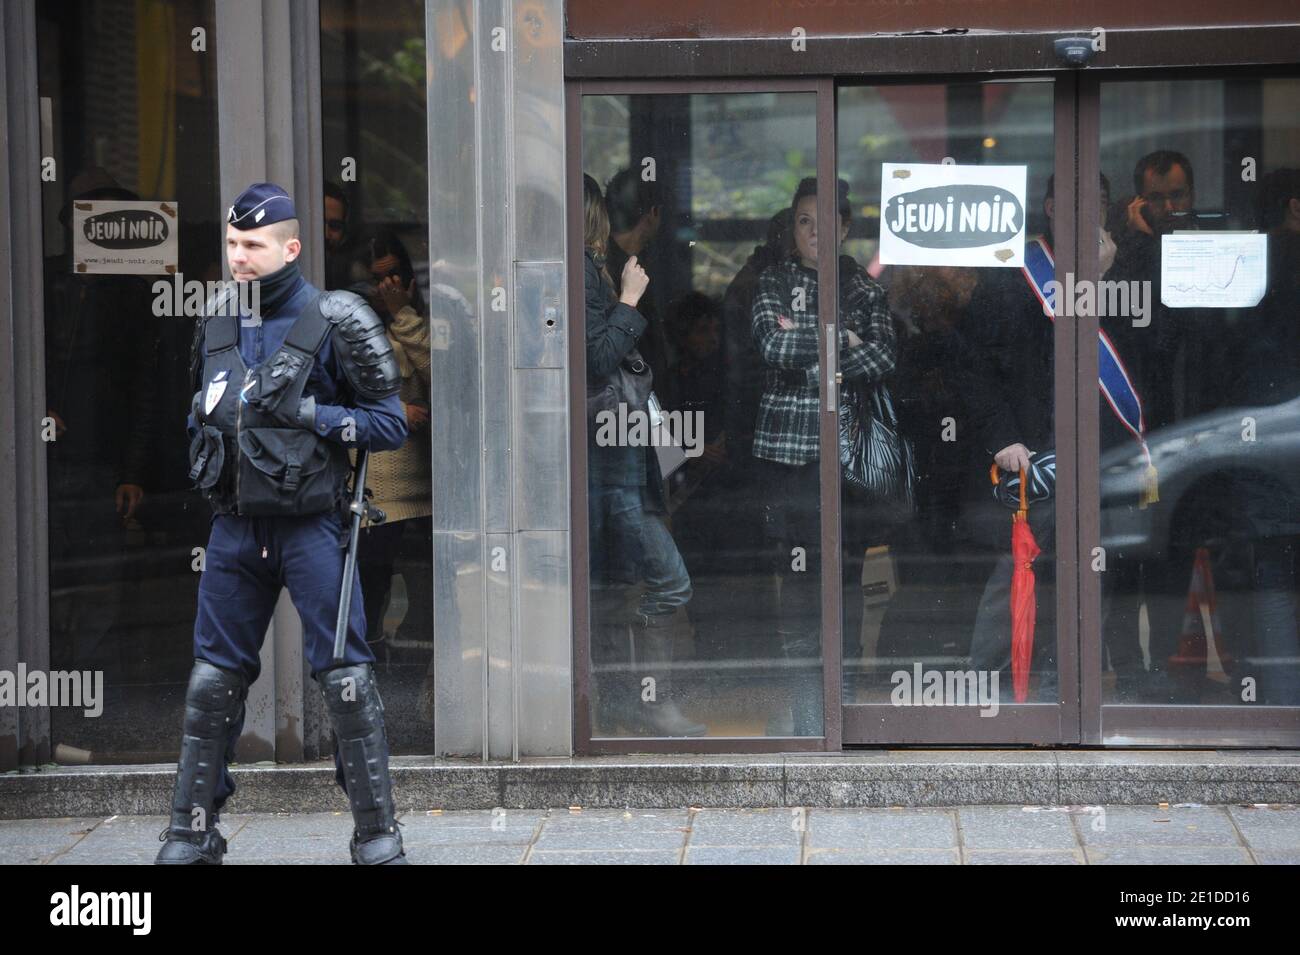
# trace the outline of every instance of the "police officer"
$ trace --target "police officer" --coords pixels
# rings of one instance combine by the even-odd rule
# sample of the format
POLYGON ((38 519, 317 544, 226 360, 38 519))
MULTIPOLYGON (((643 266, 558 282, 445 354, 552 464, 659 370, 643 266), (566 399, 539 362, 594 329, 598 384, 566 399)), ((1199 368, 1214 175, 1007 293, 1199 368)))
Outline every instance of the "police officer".
POLYGON ((359 295, 341 291, 320 292, 300 274, 298 224, 293 199, 275 183, 257 183, 245 190, 228 210, 226 248, 232 276, 237 283, 258 283, 258 314, 251 313, 230 290, 212 297, 196 328, 190 369, 196 390, 190 420, 192 477, 215 511, 199 591, 194 650, 170 825, 160 836, 159 864, 220 864, 227 845, 215 823, 235 784, 228 771, 242 727, 247 689, 259 675, 259 651, 282 585, 286 587, 300 615, 311 673, 321 688, 335 735, 336 779, 349 796, 355 824, 350 850, 356 864, 406 864, 392 798, 382 704, 375 684, 359 579, 353 581, 345 660, 333 662, 333 643, 348 532, 349 448, 397 450, 408 434, 398 394, 400 374, 381 320, 359 295))

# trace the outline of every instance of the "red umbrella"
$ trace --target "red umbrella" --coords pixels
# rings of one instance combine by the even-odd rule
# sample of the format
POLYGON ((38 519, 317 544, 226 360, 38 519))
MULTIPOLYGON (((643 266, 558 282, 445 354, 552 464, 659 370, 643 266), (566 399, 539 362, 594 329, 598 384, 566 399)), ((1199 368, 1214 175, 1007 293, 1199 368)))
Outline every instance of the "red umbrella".
MULTIPOLYGON (((1027 696, 1036 617, 1035 576, 1032 563, 1042 552, 1027 521, 1028 507, 1026 498, 1027 476, 1023 468, 1020 472, 1020 507, 1012 517, 1012 554, 1014 565, 1010 594, 1012 631, 1012 675, 1016 703, 1026 702, 1027 696)), ((995 463, 989 472, 993 483, 998 484, 998 468, 995 463)))

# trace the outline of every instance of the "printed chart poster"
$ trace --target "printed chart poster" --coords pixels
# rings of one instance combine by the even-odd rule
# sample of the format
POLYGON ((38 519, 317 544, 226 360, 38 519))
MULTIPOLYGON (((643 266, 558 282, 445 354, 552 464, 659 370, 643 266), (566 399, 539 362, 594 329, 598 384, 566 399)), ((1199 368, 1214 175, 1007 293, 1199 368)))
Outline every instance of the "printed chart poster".
POLYGON ((178 260, 178 206, 176 202, 155 201, 79 200, 73 203, 73 239, 74 271, 80 274, 176 274, 178 260))
POLYGON ((1267 235, 1262 233, 1188 231, 1163 235, 1161 243, 1161 303, 1170 308, 1247 308, 1257 305, 1265 293, 1267 285, 1267 235))
POLYGON ((882 163, 880 262, 889 265, 936 265, 1022 268, 1026 222, 1026 165, 979 166, 975 165, 882 163))

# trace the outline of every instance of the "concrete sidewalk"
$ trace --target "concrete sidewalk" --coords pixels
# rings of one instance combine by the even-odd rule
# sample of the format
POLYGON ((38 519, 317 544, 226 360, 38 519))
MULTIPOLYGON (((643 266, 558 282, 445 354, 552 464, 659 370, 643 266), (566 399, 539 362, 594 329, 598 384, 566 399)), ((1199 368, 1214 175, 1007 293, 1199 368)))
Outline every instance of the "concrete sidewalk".
MULTIPOLYGON (((408 858, 415 864, 1137 864, 1300 864, 1300 805, 965 806, 956 808, 863 808, 496 810, 407 812, 400 816, 408 858)), ((165 816, 120 816, 0 821, 0 864, 148 864, 156 854, 165 816)), ((229 842, 228 864, 348 864, 349 814, 318 812, 292 815, 264 813, 232 814, 220 822, 229 842)))

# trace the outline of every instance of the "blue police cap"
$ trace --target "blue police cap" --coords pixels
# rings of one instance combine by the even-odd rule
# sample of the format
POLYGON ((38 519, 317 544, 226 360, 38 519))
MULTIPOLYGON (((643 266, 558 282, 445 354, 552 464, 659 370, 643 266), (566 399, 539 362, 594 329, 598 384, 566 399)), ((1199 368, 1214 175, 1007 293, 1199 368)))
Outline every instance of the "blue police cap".
POLYGON ((263 182, 253 184, 238 196, 228 210, 227 222, 242 230, 250 230, 285 220, 297 218, 293 200, 283 188, 273 183, 263 182))

